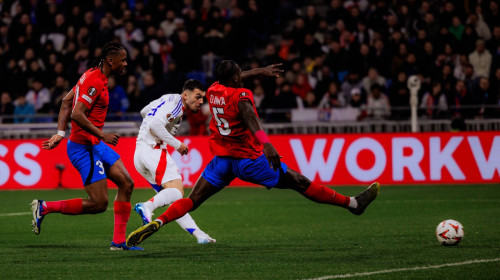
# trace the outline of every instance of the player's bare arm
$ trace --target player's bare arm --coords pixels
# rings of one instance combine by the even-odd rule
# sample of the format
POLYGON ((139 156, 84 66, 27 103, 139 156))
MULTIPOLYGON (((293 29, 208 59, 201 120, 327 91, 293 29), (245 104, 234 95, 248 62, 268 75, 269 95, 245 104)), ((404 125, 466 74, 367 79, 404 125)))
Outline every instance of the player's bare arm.
MULTIPOLYGON (((72 89, 62 100, 60 111, 58 117, 58 131, 66 132, 67 123, 71 115, 72 104, 73 102, 75 92, 72 89)), ((44 141, 42 144, 42 149, 50 150, 57 147, 64 137, 64 136, 59 133, 54 135, 48 140, 44 141)))
POLYGON ((86 116, 86 114, 89 110, 82 102, 76 102, 75 106, 71 115, 71 119, 74 121, 82 128, 86 131, 102 140, 106 143, 116 146, 117 142, 118 144, 119 135, 112 133, 105 133, 99 129, 90 122, 86 116))
MULTIPOLYGON (((238 102, 238 108, 242 118, 244 122, 253 134, 256 134, 256 132, 264 130, 256 114, 250 101, 242 100, 238 102)), ((276 150, 272 144, 269 142, 264 144, 264 152, 271 168, 276 171, 281 165, 281 157, 276 150)))
POLYGON ((263 76, 278 77, 285 71, 279 67, 283 66, 282 65, 282 63, 278 63, 280 64, 274 64, 263 67, 261 67, 241 72, 241 78, 242 80, 256 76, 263 76))

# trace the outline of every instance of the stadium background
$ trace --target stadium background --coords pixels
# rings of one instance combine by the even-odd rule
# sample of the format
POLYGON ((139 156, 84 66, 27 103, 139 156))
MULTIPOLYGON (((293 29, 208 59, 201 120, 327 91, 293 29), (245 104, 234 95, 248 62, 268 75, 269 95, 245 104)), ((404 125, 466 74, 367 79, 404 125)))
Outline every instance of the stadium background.
MULTIPOLYGON (((57 279, 320 279, 344 278, 397 279, 497 279, 500 274, 498 237, 500 233, 500 178, 498 92, 500 87, 498 1, 400 1, 280 0, 276 1, 188 0, 108 1, 0 0, 0 119, 0 279, 52 278, 57 279), (138 111, 146 103, 167 91, 178 92, 186 77, 198 78, 210 85, 213 63, 224 58, 234 59, 246 69, 283 61, 285 73, 281 79, 252 79, 244 85, 253 90, 266 131, 290 165, 349 196, 364 190, 365 180, 374 178, 384 183, 379 198, 362 217, 354 217, 346 210, 312 203, 294 192, 256 188, 228 188, 212 198, 192 214, 199 225, 217 239, 215 246, 198 246, 189 235, 172 225, 143 244, 144 252, 120 252, 108 251, 113 217, 112 208, 99 215, 66 216, 58 214, 45 219, 43 233, 36 237, 30 230, 29 202, 34 198, 57 200, 86 196, 81 181, 67 159, 64 143, 54 151, 42 151, 41 142, 57 130, 55 122, 61 99, 106 41, 119 40, 129 48, 129 66, 127 76, 110 79, 110 89, 114 96, 105 128, 123 135, 117 148, 139 188, 147 186, 132 167, 131 158, 140 119, 138 111), (433 233, 438 222, 452 217, 465 225, 466 235, 460 246, 447 248, 438 244, 433 233), (407 76, 419 75, 423 84, 419 94, 419 133, 409 133, 407 76), (478 38, 485 39, 487 52, 475 52, 478 38), (374 83, 378 84, 382 94, 369 94, 374 83), (427 94, 432 87, 439 98, 427 94), (357 186, 336 188, 339 183, 357 186), (127 33, 123 26, 134 27, 127 33)), ((193 171, 210 157, 206 139, 206 115, 186 115, 180 138, 190 142, 192 155, 179 163, 188 166, 191 183, 199 175, 193 171), (195 150, 204 159, 197 163, 195 150)), ((152 189, 135 189, 132 204, 151 198, 152 189)), ((142 224, 134 213, 128 224, 128 232, 142 224)), ((108 193, 112 198, 117 190, 112 188, 108 193)))
MULTIPOLYGON (((497 155, 500 143, 498 133, 480 134, 476 130, 500 130, 500 30, 497 1, 464 2, 448 1, 207 1, 5 1, 0 4, 0 64, 2 101, 0 137, 7 139, 0 144, 1 160, 0 189, 78 187, 79 178, 66 158, 64 144, 54 151, 41 151, 40 142, 56 130, 56 119, 61 99, 100 51, 104 43, 114 39, 125 45, 129 54, 128 73, 121 77, 111 78, 109 83, 111 98, 106 128, 129 138, 122 138, 117 148, 139 187, 147 187, 147 183, 136 173, 132 165, 133 138, 140 124, 138 112, 145 104, 167 92, 180 92, 183 80, 196 77, 208 86, 213 80, 212 69, 220 59, 235 59, 244 69, 283 62, 284 74, 279 78, 256 78, 244 84, 255 93, 256 105, 268 134, 286 134, 272 138, 288 164, 321 184, 361 185, 375 179, 388 184, 499 182, 500 169, 497 155), (440 133, 418 135, 394 134, 409 131, 409 90, 405 81, 409 75, 417 75, 422 83, 418 96, 420 130, 440 133), (402 144, 396 152, 393 145, 404 138, 419 142, 418 147, 402 144), (393 160, 413 160, 395 172, 393 160), (471 138, 480 139, 480 152, 473 150, 471 138), (450 135, 439 131, 470 130, 466 134, 450 135), (291 145, 295 138, 305 142, 297 149, 291 145), (345 150, 356 142, 354 157, 345 150), (354 136, 349 132, 384 133, 354 136), (431 174, 434 167, 440 172, 431 174), (442 157, 431 157, 436 152, 442 157)), ((205 109, 196 114, 187 112, 180 133, 190 141, 192 155, 186 159, 178 157, 187 187, 192 185, 210 157, 205 139, 209 112, 205 109)), ((244 185, 240 180, 232 185, 244 185)))

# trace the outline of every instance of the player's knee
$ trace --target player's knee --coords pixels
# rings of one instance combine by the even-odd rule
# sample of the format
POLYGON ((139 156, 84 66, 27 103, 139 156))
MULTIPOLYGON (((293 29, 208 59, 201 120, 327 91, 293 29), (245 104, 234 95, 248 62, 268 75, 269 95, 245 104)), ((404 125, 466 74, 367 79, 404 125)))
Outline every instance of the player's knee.
POLYGON ((311 183, 311 182, 308 178, 301 174, 291 169, 288 169, 286 174, 280 178, 280 180, 278 183, 277 188, 286 188, 295 190, 299 192, 303 192, 308 188, 311 183))
POLYGON ((197 209, 201 204, 202 203, 198 203, 193 201, 193 206, 189 212, 191 212, 197 209))
POLYGON ((134 188, 134 181, 131 179, 127 179, 126 182, 123 183, 120 188, 127 196, 131 196, 132 193, 134 188))
POLYGON ((99 199, 101 200, 93 201, 93 202, 90 208, 90 212, 95 214, 104 212, 107 210, 108 204, 108 200, 106 199, 99 199))
POLYGON ((101 202, 97 204, 96 205, 95 210, 96 212, 94 213, 101 213, 106 211, 107 210, 108 202, 108 201, 105 201, 101 202))

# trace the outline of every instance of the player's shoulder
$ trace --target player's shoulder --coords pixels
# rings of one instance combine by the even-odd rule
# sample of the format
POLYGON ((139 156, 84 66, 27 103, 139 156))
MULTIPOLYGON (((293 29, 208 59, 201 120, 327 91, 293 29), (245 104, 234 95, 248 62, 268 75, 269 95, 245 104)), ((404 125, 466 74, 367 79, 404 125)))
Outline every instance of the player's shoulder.
POLYGON ((87 83, 91 83, 97 85, 104 85, 107 83, 107 79, 105 75, 97 68, 93 68, 89 69, 81 76, 79 81, 81 85, 82 84, 87 83))
POLYGON ((181 99, 181 95, 176 93, 169 93, 162 95, 158 100, 162 101, 160 102, 175 103, 179 103, 181 99))
POLYGON ((238 88, 233 92, 232 96, 237 99, 246 98, 252 98, 253 96, 253 95, 252 91, 246 88, 238 88))

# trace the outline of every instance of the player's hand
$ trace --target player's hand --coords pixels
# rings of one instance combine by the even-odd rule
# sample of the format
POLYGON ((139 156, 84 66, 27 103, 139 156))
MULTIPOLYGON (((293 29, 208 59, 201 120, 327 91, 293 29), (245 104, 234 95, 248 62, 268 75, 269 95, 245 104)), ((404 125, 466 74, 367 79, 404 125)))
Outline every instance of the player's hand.
POLYGON ((112 133, 104 133, 102 139, 105 143, 110 144, 114 146, 116 146, 118 142, 120 136, 116 134, 112 133))
POLYGON ((260 74, 264 76, 271 76, 278 77, 285 71, 279 67, 283 66, 282 65, 282 63, 278 63, 280 64, 274 64, 259 68, 261 72, 260 74))
POLYGON ((58 146, 58 144, 63 140, 61 139, 65 138, 57 134, 54 134, 50 139, 43 142, 42 145, 42 149, 49 150, 50 150, 58 146))
POLYGON ((267 143, 265 144, 264 145, 264 153, 269 163, 270 168, 271 168, 275 171, 279 169, 281 166, 281 157, 278 153, 274 147, 271 143, 267 143))
POLYGON ((188 145, 186 145, 183 143, 181 143, 181 146, 176 150, 182 155, 187 155, 187 154, 189 150, 187 146, 188 145))

